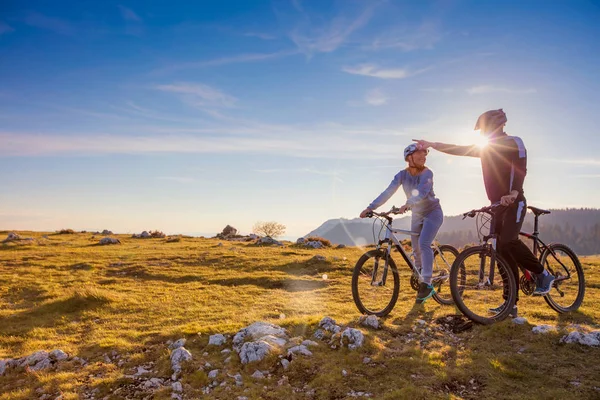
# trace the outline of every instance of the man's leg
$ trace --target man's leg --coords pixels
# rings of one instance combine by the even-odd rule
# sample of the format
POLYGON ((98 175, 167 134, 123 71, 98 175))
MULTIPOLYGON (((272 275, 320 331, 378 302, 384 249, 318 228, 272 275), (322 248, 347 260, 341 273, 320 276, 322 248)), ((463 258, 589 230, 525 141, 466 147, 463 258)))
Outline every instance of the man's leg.
MULTIPOLYGON (((542 295, 548 293, 551 289, 554 277, 547 272, 531 251, 518 237, 520 231, 525 217, 527 207, 525 201, 519 201, 508 209, 504 222, 505 224, 502 239, 504 242, 502 250, 502 255, 506 257, 511 256, 519 265, 535 274, 537 287, 533 295, 542 295)), ((518 277, 518 268, 516 271, 517 284, 519 282, 518 277)))
POLYGON ((520 201, 510 206, 506 211, 504 217, 504 224, 500 240, 502 243, 501 254, 507 261, 511 263, 511 269, 515 274, 518 283, 518 269, 517 265, 519 265, 535 274, 539 274, 543 272, 544 268, 530 250, 519 238, 519 233, 522 227, 527 208, 525 201, 520 201))

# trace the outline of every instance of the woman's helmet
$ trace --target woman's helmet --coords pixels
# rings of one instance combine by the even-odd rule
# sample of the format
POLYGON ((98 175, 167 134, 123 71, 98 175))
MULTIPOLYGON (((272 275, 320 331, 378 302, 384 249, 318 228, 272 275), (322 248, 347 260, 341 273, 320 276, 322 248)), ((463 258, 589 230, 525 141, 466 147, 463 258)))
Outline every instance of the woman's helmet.
POLYGON ((505 113, 502 108, 497 110, 491 110, 484 113, 480 115, 475 125, 474 130, 486 129, 486 130, 491 132, 502 126, 507 122, 507 118, 505 113))
MULTIPOLYGON (((422 149, 417 143, 413 143, 409 145, 404 149, 404 158, 406 162, 408 156, 422 149)), ((427 155, 428 151, 428 150, 425 150, 427 155)))

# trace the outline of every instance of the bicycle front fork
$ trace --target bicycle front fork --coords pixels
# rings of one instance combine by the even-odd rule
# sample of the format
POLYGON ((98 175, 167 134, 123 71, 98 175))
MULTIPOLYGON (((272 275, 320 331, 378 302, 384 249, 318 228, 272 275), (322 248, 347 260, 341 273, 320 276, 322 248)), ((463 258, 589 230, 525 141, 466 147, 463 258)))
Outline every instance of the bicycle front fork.
POLYGON ((375 257, 373 269, 371 282, 371 286, 385 286, 386 281, 389 267, 389 259, 390 255, 387 249, 384 249, 383 270, 380 281, 378 278, 378 271, 380 267, 380 261, 381 261, 379 257, 375 257))

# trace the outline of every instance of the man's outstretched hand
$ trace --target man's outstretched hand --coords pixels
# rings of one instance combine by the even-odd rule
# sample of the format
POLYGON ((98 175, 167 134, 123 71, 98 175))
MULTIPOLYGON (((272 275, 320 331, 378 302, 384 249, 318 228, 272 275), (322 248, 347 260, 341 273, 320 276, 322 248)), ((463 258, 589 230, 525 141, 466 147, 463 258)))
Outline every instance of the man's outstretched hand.
POLYGON ((429 148, 434 146, 434 144, 435 143, 424 140, 416 139, 411 139, 418 144, 416 145, 423 150, 425 150, 429 148))
POLYGON ((372 211, 370 208, 367 208, 360 213, 360 218, 366 218, 368 213, 372 211))

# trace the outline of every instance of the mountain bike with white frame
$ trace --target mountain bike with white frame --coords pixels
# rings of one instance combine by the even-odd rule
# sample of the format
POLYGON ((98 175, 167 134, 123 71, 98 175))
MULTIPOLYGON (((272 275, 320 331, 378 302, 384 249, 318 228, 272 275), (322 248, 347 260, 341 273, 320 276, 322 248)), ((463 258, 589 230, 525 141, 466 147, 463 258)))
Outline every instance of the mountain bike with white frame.
MULTIPOLYGON (((361 313, 379 316, 384 316, 390 313, 398 300, 400 284, 400 277, 396 263, 392 257, 392 250, 397 250, 408 267, 411 271, 410 285, 414 291, 418 290, 419 281, 422 281, 420 272, 413 261, 413 256, 405 250, 401 242, 396 235, 405 235, 410 236, 419 234, 408 230, 396 229, 392 227, 393 219, 392 215, 399 214, 399 208, 393 207, 390 211, 379 213, 372 211, 368 213, 366 217, 375 217, 382 222, 380 233, 385 230, 384 238, 378 240, 375 249, 368 251, 360 257, 355 266, 352 279, 352 291, 354 302, 361 313)), ((453 303, 448 281, 451 267, 459 251, 451 245, 439 245, 434 243, 432 247, 434 251, 434 259, 432 283, 435 289, 434 299, 440 304, 449 305, 453 303)))

